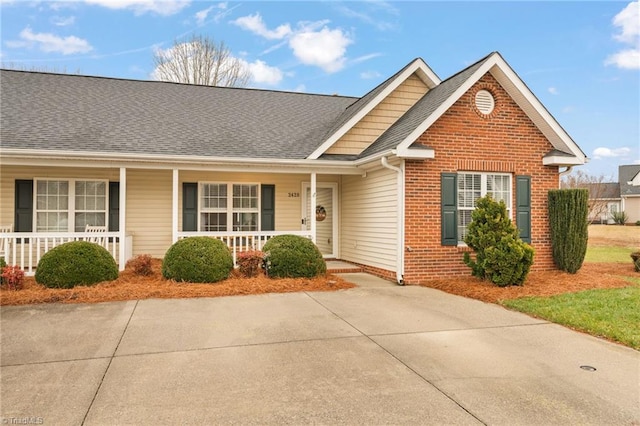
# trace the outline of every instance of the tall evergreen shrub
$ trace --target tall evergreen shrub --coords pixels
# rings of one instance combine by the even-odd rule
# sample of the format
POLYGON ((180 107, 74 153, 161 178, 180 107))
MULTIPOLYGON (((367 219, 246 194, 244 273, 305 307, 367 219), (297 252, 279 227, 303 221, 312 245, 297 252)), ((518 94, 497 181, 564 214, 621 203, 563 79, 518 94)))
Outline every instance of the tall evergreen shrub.
POLYGON ((488 195, 477 200, 475 209, 472 213, 472 221, 468 228, 464 241, 476 254, 474 261, 468 253, 464 253, 464 261, 472 270, 472 274, 482 279, 488 279, 499 286, 516 285, 523 285, 533 261, 534 251, 532 247, 521 240, 517 229, 508 217, 506 206, 503 201, 498 202, 488 195))
POLYGON ((549 190, 548 197, 549 220, 550 226, 553 258, 557 268, 570 273, 576 273, 581 267, 586 254, 588 237, 588 189, 558 189, 560 190, 549 190))

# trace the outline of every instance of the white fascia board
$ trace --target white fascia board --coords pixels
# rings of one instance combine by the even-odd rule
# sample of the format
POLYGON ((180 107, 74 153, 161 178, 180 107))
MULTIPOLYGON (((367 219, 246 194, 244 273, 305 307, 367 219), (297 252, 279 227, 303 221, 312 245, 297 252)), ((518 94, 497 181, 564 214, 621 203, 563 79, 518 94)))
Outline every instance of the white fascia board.
POLYGON ((419 149, 403 148, 395 151, 396 156, 400 158, 409 159, 431 159, 435 158, 435 149, 427 149, 423 148, 419 149))
MULTIPOLYGON (((587 162, 587 156, 560 125, 513 70, 500 55, 494 54, 492 60, 502 73, 515 87, 526 100, 549 126, 555 134, 567 147, 571 152, 580 162, 575 164, 583 164, 587 162)), ((497 81, 502 84, 500 73, 493 74, 497 81)), ((553 139, 548 137, 552 143, 553 139)))
POLYGON ((380 93, 373 99, 360 111, 339 129, 335 132, 312 153, 308 157, 308 159, 317 159, 328 149, 343 136, 354 126, 368 114, 408 78, 415 72, 423 82, 427 85, 429 90, 441 83, 440 80, 422 59, 416 59, 404 72, 399 75, 380 93))
POLYGON ((485 74, 487 73, 494 64, 497 54, 494 54, 473 74, 444 102, 424 121, 399 144, 397 148, 399 151, 408 149, 411 144, 412 144, 440 117, 465 93, 485 74))
POLYGON ((149 169, 163 169, 200 170, 289 173, 298 173, 317 172, 327 174, 359 175, 363 172, 351 161, 271 159, 211 157, 121 154, 98 152, 53 151, 9 149, 0 149, 0 165, 5 165, 75 167, 96 167, 117 168, 121 167, 149 169))
POLYGON ((640 186, 640 172, 638 172, 633 178, 631 181, 631 185, 634 186, 640 186))
POLYGON ((543 158, 543 165, 548 166, 568 166, 583 165, 587 161, 583 161, 577 157, 559 156, 547 156, 543 158))

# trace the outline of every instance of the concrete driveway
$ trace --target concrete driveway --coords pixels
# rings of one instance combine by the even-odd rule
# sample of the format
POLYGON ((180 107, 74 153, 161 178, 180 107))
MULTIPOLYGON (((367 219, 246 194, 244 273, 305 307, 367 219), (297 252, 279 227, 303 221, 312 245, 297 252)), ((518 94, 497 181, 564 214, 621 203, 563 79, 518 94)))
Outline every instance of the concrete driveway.
POLYGON ((359 284, 359 288, 331 293, 298 293, 199 299, 149 300, 83 305, 40 305, 1 308, 1 415, 3 424, 87 425, 162 424, 595 424, 640 425, 640 352, 598 339, 492 305, 420 287, 400 287, 365 274, 350 274, 343 276, 359 284), (595 371, 584 370, 581 366, 595 367, 595 371))

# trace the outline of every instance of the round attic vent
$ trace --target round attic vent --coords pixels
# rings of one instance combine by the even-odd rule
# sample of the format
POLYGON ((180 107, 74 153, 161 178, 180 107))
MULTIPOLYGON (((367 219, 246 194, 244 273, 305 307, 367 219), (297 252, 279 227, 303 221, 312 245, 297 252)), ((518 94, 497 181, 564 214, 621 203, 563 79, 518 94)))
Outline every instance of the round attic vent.
POLYGON ((476 93, 475 100, 475 104, 477 109, 483 114, 490 114, 494 110, 495 104, 494 98, 492 94, 488 91, 483 89, 484 90, 480 90, 476 93))

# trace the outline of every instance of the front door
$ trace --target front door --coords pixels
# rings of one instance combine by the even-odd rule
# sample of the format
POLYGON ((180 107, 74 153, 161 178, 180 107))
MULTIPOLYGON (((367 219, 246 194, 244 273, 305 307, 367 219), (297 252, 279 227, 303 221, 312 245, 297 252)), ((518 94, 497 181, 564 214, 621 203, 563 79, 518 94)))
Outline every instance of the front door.
POLYGON ((325 258, 333 258, 337 257, 337 221, 338 217, 337 210, 337 184, 333 183, 317 183, 316 188, 316 204, 312 209, 311 200, 311 192, 309 183, 305 183, 303 189, 304 196, 302 200, 303 203, 302 210, 305 216, 303 219, 303 230, 311 230, 311 214, 314 214, 316 218, 316 244, 325 258))

